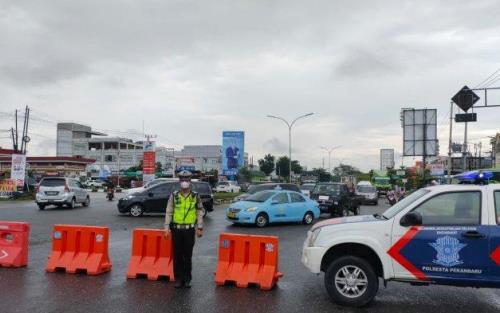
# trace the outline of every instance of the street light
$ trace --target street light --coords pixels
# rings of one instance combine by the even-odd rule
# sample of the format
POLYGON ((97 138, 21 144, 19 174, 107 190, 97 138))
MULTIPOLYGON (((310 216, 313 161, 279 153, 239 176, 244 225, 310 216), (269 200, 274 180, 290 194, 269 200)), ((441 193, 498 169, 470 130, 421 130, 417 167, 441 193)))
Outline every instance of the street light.
POLYGON ((291 153, 291 131, 293 126, 297 120, 313 115, 315 113, 310 113, 303 115, 299 116, 296 118, 290 123, 285 119, 283 117, 271 115, 267 115, 267 117, 281 120, 282 121, 288 126, 289 132, 289 181, 291 184, 291 171, 292 173, 291 166, 292 162, 291 153))
POLYGON ((330 174, 331 170, 331 154, 333 151, 334 150, 339 148, 343 146, 341 145, 339 145, 334 147, 328 148, 324 146, 321 146, 320 148, 328 152, 328 159, 329 157, 328 164, 328 171, 330 174))

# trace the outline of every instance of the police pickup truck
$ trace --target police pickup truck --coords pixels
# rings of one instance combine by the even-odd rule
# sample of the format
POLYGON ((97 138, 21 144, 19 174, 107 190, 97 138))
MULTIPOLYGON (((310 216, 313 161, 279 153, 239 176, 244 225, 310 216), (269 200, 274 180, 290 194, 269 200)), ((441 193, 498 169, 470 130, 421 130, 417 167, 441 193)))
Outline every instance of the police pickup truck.
POLYGON ((385 284, 389 281, 400 281, 418 285, 437 284, 458 286, 500 288, 500 183, 489 185, 447 185, 427 187, 416 191, 381 214, 335 218, 319 222, 312 227, 303 246, 302 263, 313 273, 325 272, 324 280, 327 292, 335 303, 350 306, 364 306, 373 300, 379 288, 379 278, 382 278, 385 284))

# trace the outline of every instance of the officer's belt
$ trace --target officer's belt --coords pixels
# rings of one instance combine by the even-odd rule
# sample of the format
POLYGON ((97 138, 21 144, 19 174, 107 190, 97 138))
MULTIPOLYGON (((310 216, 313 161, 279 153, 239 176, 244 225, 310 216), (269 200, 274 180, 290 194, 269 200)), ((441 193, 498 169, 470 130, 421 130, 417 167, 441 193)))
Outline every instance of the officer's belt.
POLYGON ((173 224, 173 228, 176 229, 191 229, 195 227, 195 224, 173 224))

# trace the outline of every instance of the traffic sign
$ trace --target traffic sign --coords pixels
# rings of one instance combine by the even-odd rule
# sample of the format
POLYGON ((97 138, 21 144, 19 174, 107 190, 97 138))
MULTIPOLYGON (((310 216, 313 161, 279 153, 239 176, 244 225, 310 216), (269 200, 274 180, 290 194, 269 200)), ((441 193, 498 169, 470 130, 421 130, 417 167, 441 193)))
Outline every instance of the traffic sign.
POLYGON ((455 122, 476 122, 477 120, 477 114, 475 113, 467 113, 463 114, 456 114, 455 117, 455 122))
POLYGON ((464 86, 457 94, 453 96, 451 100, 459 106, 463 111, 467 112, 480 98, 471 90, 466 86, 464 86))

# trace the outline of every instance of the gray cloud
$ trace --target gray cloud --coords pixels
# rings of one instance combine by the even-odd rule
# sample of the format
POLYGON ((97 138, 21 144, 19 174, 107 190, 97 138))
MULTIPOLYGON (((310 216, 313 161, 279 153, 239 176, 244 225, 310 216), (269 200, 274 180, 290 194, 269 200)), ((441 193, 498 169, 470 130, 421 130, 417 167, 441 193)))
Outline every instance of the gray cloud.
MULTIPOLYGON (((299 1, 121 1, 115 0, 74 2, 62 1, 20 1, 0 3, 0 90, 2 111, 10 111, 28 104, 33 108, 33 116, 86 123, 98 129, 141 129, 143 119, 147 132, 158 134, 164 145, 219 143, 224 129, 246 130, 246 150, 257 158, 268 152, 287 152, 287 137, 285 126, 266 118, 266 114, 275 114, 290 118, 308 112, 316 112, 313 117, 300 121, 294 128, 294 156, 311 167, 321 165, 323 153, 318 146, 343 144, 343 148, 336 153, 340 157, 347 157, 362 168, 378 166, 377 151, 381 146, 400 148, 399 111, 401 107, 436 107, 440 121, 445 121, 450 97, 463 85, 481 81, 498 67, 500 8, 496 1, 317 1, 310 3, 299 1)), ((481 126, 471 126, 472 133, 498 128, 494 115, 480 113, 481 126)), ((55 125, 33 124, 34 131, 53 137, 55 125)), ((0 120, 0 129, 11 127, 10 120, 0 120)), ((47 152, 33 143, 34 152, 47 152)), ((442 128, 441 140, 445 140, 446 126, 442 128)))

